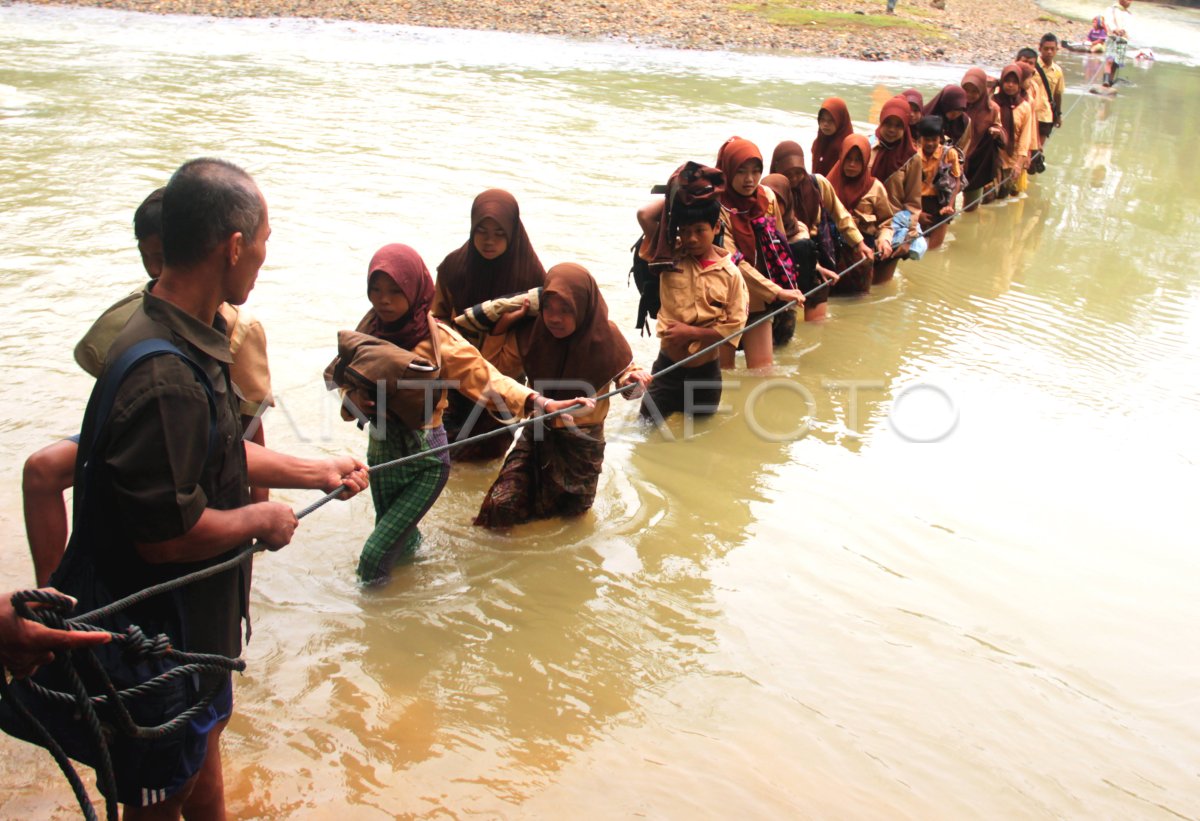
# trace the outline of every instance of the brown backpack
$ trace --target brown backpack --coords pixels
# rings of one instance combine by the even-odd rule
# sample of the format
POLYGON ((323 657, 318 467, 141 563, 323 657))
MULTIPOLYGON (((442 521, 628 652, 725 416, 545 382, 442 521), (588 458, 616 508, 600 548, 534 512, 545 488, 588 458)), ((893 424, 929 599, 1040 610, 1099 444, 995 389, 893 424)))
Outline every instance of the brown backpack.
POLYGON ((383 383, 383 404, 376 407, 376 413, 383 412, 413 431, 427 426, 446 389, 438 383, 442 367, 437 321, 431 315, 429 322, 430 337, 435 353, 435 362, 431 363, 412 352, 385 340, 358 331, 338 331, 338 354, 323 373, 329 390, 341 389, 347 394, 340 414, 348 421, 356 421, 361 428, 367 421, 376 421, 360 409, 364 399, 379 402, 379 384, 383 383))

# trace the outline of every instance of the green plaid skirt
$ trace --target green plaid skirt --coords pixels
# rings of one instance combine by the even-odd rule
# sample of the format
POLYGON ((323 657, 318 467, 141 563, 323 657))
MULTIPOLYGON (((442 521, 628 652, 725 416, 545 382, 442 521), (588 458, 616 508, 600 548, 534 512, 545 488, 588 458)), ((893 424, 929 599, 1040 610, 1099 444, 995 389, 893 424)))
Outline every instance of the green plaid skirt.
MULTIPOLYGON (((396 467, 387 469, 372 477, 370 487, 376 513, 375 528, 363 547, 358 567, 358 578, 367 583, 385 580, 399 556, 414 553, 420 542, 419 522, 430 509, 446 484, 450 469, 448 454, 444 451, 410 461, 396 467)), ((372 425, 367 452, 367 465, 374 466, 446 444, 447 438, 443 427, 414 431, 389 418, 386 428, 386 437, 381 439, 376 436, 376 428, 372 425)))

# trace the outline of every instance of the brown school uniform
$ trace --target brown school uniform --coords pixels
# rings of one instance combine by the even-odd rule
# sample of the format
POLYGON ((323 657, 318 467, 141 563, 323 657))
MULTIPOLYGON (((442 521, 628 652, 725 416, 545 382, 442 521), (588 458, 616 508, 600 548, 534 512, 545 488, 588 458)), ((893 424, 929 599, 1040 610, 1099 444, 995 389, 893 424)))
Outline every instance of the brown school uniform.
MULTIPOLYGON (((667 322, 675 321, 696 327, 712 328, 723 336, 735 334, 746 324, 748 293, 744 272, 733 264, 731 254, 724 249, 713 248, 713 259, 704 266, 688 255, 677 261, 674 269, 664 271, 660 276, 661 307, 658 313, 657 328, 660 336, 667 322)), ((714 351, 691 365, 700 365, 717 360, 718 353, 714 351)), ((694 341, 689 347, 688 354, 694 353, 704 346, 694 341)), ((736 336, 729 341, 736 345, 736 336)))
POLYGON ((806 235, 802 232, 807 231, 807 236, 812 239, 817 236, 820 222, 826 212, 831 214, 839 232, 847 243, 856 246, 864 240, 854 218, 837 197, 832 186, 824 176, 817 174, 813 175, 817 183, 820 194, 820 206, 816 225, 807 226, 798 218, 799 231, 793 236, 788 236, 790 242, 806 235))
MULTIPOLYGON (((112 482, 102 483, 100 505, 113 550, 101 560, 101 571, 118 596, 229 559, 240 546, 212 559, 186 564, 152 564, 139 557, 133 543, 153 544, 183 536, 195 525, 207 508, 230 510, 250 503, 248 474, 237 403, 228 376, 231 361, 226 330, 219 316, 211 327, 147 292, 140 310, 132 316, 111 347, 111 361, 139 340, 154 338, 167 339, 202 368, 213 387, 217 412, 215 449, 210 455, 210 410, 207 395, 190 368, 175 356, 157 356, 133 369, 118 389, 106 427, 104 442, 93 458, 101 459, 112 482)), ((179 589, 188 636, 183 650, 237 656, 241 649, 241 619, 248 618, 249 562, 179 589)), ((159 609, 167 599, 161 597, 142 606, 159 609)), ((92 442, 82 441, 80 453, 86 453, 92 442)), ((129 612, 136 623, 136 607, 129 612)))
MULTIPOLYGON (((254 416, 262 405, 274 406, 267 355, 266 335, 261 323, 242 306, 236 307, 223 302, 218 309, 227 328, 228 342, 233 361, 229 371, 239 397, 239 410, 242 416, 254 416)), ((74 350, 74 357, 81 368, 94 377, 100 377, 113 342, 132 316, 140 310, 145 289, 138 289, 105 310, 84 335, 74 350)))
MULTIPOLYGON (((743 276, 748 294, 747 308, 749 314, 764 312, 767 307, 779 299, 779 295, 784 289, 766 276, 755 266, 755 260, 743 258, 737 265, 743 276)), ((721 222, 724 227, 723 238, 723 248, 731 254, 738 253, 727 209, 722 205, 721 222)), ((765 186, 759 188, 766 192, 768 204, 765 212, 767 217, 775 219, 775 224, 782 229, 783 221, 782 212, 774 192, 765 186)))
POLYGON ((857 228, 864 237, 873 237, 875 242, 884 241, 891 243, 893 238, 891 219, 895 212, 885 188, 881 182, 874 180, 872 186, 860 200, 852 212, 857 228))
POLYGON ((1012 110, 1015 135, 1011 135, 1008 145, 1000 150, 1001 165, 1005 171, 1010 170, 1022 163, 1029 156, 1033 146, 1033 137, 1034 129, 1032 108, 1029 101, 1025 100, 1012 110))
MULTIPOLYGON (((922 181, 922 165, 919 151, 886 180, 881 180, 892 206, 895 211, 908 210, 914 213, 920 211, 920 192, 922 181)), ((873 146, 867 168, 873 167, 879 151, 878 146, 873 146)))

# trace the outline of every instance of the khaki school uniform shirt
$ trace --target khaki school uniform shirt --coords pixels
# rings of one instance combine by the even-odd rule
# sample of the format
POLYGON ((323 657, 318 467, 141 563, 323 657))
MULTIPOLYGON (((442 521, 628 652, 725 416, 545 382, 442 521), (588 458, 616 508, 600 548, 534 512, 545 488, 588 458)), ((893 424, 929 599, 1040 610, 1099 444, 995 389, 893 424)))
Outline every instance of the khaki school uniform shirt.
MULTIPOLYGON (((430 362, 436 361, 440 353, 441 367, 440 381, 453 383, 448 386, 458 391, 474 401, 485 405, 489 413, 503 421, 500 408, 506 408, 512 417, 524 417, 527 412, 527 403, 534 391, 505 375, 483 357, 478 350, 448 323, 438 320, 438 351, 434 352, 434 343, 429 337, 414 347, 413 353, 430 362)), ((446 389, 442 388, 426 429, 434 428, 442 424, 442 416, 448 403, 446 389)))
MULTIPOLYGON (((660 293, 661 305, 657 318, 657 335, 661 337, 667 322, 678 322, 695 327, 714 329, 723 336, 737 334, 745 325, 747 318, 748 293, 744 273, 733 263, 731 253, 723 248, 714 247, 710 264, 702 265, 692 257, 686 256, 676 261, 674 269, 663 271, 660 276, 660 293)), ((717 352, 713 351, 693 364, 698 365, 717 359, 717 352)), ((697 340, 689 345, 687 353, 691 354, 705 347, 697 340)), ((729 342, 736 344, 738 339, 735 335, 729 342)))
MULTIPOLYGON (((1038 64, 1045 74, 1050 87, 1050 99, 1045 108, 1038 113, 1038 123, 1050 123, 1054 122, 1053 105, 1053 99, 1061 100, 1065 92, 1065 78, 1061 67, 1056 63, 1046 65, 1039 57, 1038 64)), ((1035 78, 1044 91, 1045 86, 1042 82, 1039 74, 1035 78)))
POLYGON ((1047 96, 1045 86, 1042 82, 1040 76, 1035 72, 1029 80, 1025 88, 1030 104, 1038 122, 1043 121, 1043 115, 1048 116, 1052 121, 1052 114, 1049 100, 1047 96))
POLYGON ((1031 149, 1034 118, 1029 100, 1023 100, 1013 111, 1014 134, 1010 136, 1007 146, 1000 151, 1002 167, 1006 170, 1012 169, 1029 156, 1031 149))
MULTIPOLYGON (((898 169, 886 180, 881 180, 887 193, 894 212, 909 210, 913 216, 911 224, 910 234, 915 237, 919 233, 918 220, 921 210, 921 188, 923 171, 920 151, 917 151, 902 167, 898 169)), ((879 149, 877 145, 872 147, 868 168, 872 167, 878 155, 879 149)))
POLYGON ((890 221, 895 213, 883 184, 875 179, 870 189, 859 201, 852 214, 860 231, 864 236, 875 236, 876 242, 885 241, 891 244, 894 232, 890 221))
MULTIPOLYGON (((231 377, 239 397, 239 412, 245 416, 254 416, 262 405, 274 406, 267 353, 265 329, 245 308, 223 303, 218 310, 224 321, 228 337, 228 343, 232 356, 231 377)), ((74 349, 75 361, 89 374, 97 378, 103 370, 114 341, 131 318, 140 311, 146 289, 138 289, 106 309, 85 334, 74 349)))
MULTIPOLYGON (((758 262, 744 257, 736 264, 743 276, 748 294, 748 311, 752 313, 764 311, 771 304, 779 299, 779 295, 784 289, 764 274, 756 266, 758 262)), ((720 218, 724 229, 722 241, 724 249, 731 255, 738 253, 732 230, 729 211, 722 205, 720 218)), ((783 227, 782 213, 774 193, 769 187, 760 186, 760 190, 765 191, 769 203, 764 214, 773 221, 782 234, 783 227)))
MULTIPOLYGON (((923 152, 917 152, 922 158, 923 176, 921 193, 923 197, 933 197, 939 195, 934 186, 934 180, 946 154, 947 147, 939 144, 931 157, 926 158, 923 152)), ((951 150, 946 162, 950 167, 952 174, 957 178, 962 176, 962 170, 957 151, 951 150)))

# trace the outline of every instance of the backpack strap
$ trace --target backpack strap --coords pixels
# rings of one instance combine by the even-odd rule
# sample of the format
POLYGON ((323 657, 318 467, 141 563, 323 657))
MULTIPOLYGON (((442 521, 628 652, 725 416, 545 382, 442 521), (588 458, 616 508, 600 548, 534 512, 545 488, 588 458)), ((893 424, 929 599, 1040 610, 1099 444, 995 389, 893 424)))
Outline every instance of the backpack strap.
POLYGON ((209 407, 209 428, 207 460, 216 449, 218 434, 216 397, 210 380, 201 366, 181 351, 170 341, 159 338, 149 338, 133 344, 109 365, 94 388, 85 413, 82 431, 92 435, 88 439, 89 449, 83 460, 83 481, 76 487, 76 518, 84 512, 83 500, 86 495, 87 479, 92 471, 92 457, 96 450, 97 440, 109 417, 119 387, 134 368, 146 360, 163 355, 174 355, 183 361, 191 370, 205 390, 209 407))

